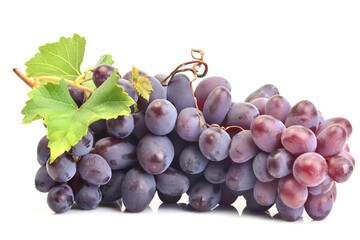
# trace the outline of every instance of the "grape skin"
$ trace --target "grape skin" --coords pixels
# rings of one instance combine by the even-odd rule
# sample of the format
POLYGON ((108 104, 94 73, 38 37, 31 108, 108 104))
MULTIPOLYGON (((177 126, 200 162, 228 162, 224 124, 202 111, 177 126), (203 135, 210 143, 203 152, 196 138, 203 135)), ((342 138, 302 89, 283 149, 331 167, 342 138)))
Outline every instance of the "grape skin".
POLYGON ((228 133, 225 131, 216 127, 211 127, 206 129, 200 134, 199 141, 199 146, 200 150, 206 158, 207 158, 212 161, 220 161, 225 159, 228 155, 231 139, 228 133))
POLYGON ((335 156, 331 158, 330 158, 328 162, 328 173, 331 178, 335 181, 339 183, 342 183, 348 180, 352 174, 354 167, 350 159, 347 158, 342 156, 335 156))
POLYGON ((302 218, 302 216, 304 209, 304 205, 299 206, 301 207, 295 208, 291 208, 285 205, 281 200, 279 196, 277 196, 276 201, 276 207, 282 219, 286 220, 287 221, 296 221, 302 218))
POLYGON ((106 125, 107 131, 110 135, 115 137, 118 138, 125 138, 129 136, 134 129, 135 126, 133 117, 130 113, 130 115, 121 115, 114 119, 110 119, 106 121, 106 125))
POLYGON ((279 149, 277 149, 271 152, 267 159, 267 169, 270 174, 271 175, 276 178, 281 178, 286 176, 292 173, 293 165, 294 162, 296 158, 290 153, 283 148, 279 149))
POLYGON ((155 176, 156 183, 157 189, 165 195, 175 197, 180 196, 184 193, 188 191, 189 187, 189 181, 185 175, 173 168, 170 167, 162 173, 158 175, 155 176))
POLYGON ((305 153, 299 156, 295 161, 293 167, 293 174, 296 180, 301 184, 308 187, 313 187, 318 185, 323 182, 325 178, 328 171, 328 166, 324 158, 319 154, 312 152, 308 153, 305 153))
POLYGON ((45 165, 48 160, 50 157, 50 149, 48 146, 49 140, 46 136, 42 137, 38 144, 37 149, 37 159, 40 165, 45 165))
MULTIPOLYGON (((101 64, 94 69, 92 78, 94 83, 97 88, 105 82, 113 73, 115 69, 116 68, 112 66, 107 64, 101 64)), ((116 74, 121 77, 119 73, 116 74)))
POLYGON ((56 186, 52 187, 48 193, 47 197, 47 201, 48 205, 52 211, 53 210, 56 213, 62 213, 68 211, 72 206, 74 201, 74 197, 72 189, 68 185, 64 184, 63 184, 56 186))
POLYGON ((175 107, 178 113, 179 113, 184 109, 190 107, 196 108, 195 107, 195 102, 192 96, 192 94, 190 86, 190 80, 186 75, 182 74, 176 74, 169 82, 167 88, 167 98, 175 107))
POLYGON ((246 130, 248 131, 243 131, 238 133, 232 138, 229 151, 229 155, 232 161, 239 163, 242 163, 247 161, 253 158, 259 151, 259 149, 255 143, 252 137, 252 134, 250 130, 246 130))
POLYGON ((317 140, 315 134, 309 129, 300 125, 295 125, 287 128, 283 133, 281 137, 281 140, 282 144, 288 152, 292 153, 294 156, 298 156, 304 153, 309 152, 313 152, 316 150, 317 146, 317 140))
POLYGON ((90 153, 86 155, 80 158, 81 159, 77 162, 78 170, 79 175, 80 174, 81 178, 88 182, 89 183, 96 185, 103 185, 109 182, 111 178, 112 174, 111 169, 106 160, 99 155, 97 154, 90 153))
POLYGON ((201 152, 198 146, 193 144, 191 144, 184 148, 180 155, 179 162, 179 164, 182 170, 187 173, 192 174, 197 174, 203 172, 209 161, 201 152))
POLYGON ((269 84, 265 85, 256 90, 248 96, 245 100, 245 102, 250 102, 254 99, 259 98, 263 98, 261 97, 267 98, 271 97, 271 96, 279 94, 279 90, 273 85, 272 84, 269 84))
POLYGON ((265 110, 264 111, 266 115, 269 115, 274 117, 284 123, 285 123, 286 118, 288 115, 291 109, 291 106, 289 102, 283 97, 279 95, 275 95, 271 97, 270 97, 265 106, 265 110))
POLYGON ((219 185, 215 185, 208 182, 205 179, 194 184, 189 191, 189 202, 190 206, 199 211, 208 211, 212 209, 218 204, 220 200, 221 194, 220 186, 219 185))
MULTIPOLYGON (((250 129, 251 122, 258 116, 260 115, 259 111, 256 106, 250 103, 246 102, 242 102, 238 103, 233 103, 230 108, 224 120, 223 124, 226 126, 239 126, 246 130, 250 129)), ((242 130, 238 129, 237 129, 233 128, 235 129, 228 129, 231 130, 231 134, 234 135, 238 132, 242 130)))
POLYGON ((308 128, 314 132, 315 133, 316 132, 319 125, 320 119, 318 112, 318 111, 313 103, 307 100, 304 100, 297 103, 297 104, 293 106, 286 119, 285 122, 286 127, 289 127, 295 125, 301 125, 308 128))
POLYGON ((231 94, 229 90, 227 88, 223 87, 217 87, 210 93, 205 102, 204 105, 203 111, 204 117, 207 123, 212 124, 222 124, 223 120, 225 119, 226 115, 230 109, 231 105, 231 94))
POLYGON ((229 169, 226 175, 226 183, 229 189, 235 191, 245 191, 249 190, 253 188, 257 180, 253 172, 252 165, 252 161, 248 161, 244 163, 233 163, 229 169))
POLYGON ((80 141, 71 148, 69 152, 72 156, 76 156, 77 157, 82 156, 90 152, 93 146, 94 142, 94 138, 92 132, 88 130, 85 136, 82 137, 80 141))
POLYGON ((309 194, 308 198, 305 204, 305 209, 307 213, 312 219, 317 220, 322 220, 326 218, 329 214, 332 208, 334 200, 332 194, 329 190, 329 192, 323 194, 317 195, 313 195, 309 194))
POLYGON ((344 149, 347 139, 347 134, 345 128, 338 124, 336 124, 328 127, 323 130, 317 137, 317 147, 316 151, 320 154, 325 157, 330 157, 338 154, 344 149))
POLYGON ((204 176, 210 183, 217 184, 224 183, 226 179, 226 174, 232 163, 231 162, 229 159, 227 159, 217 162, 210 161, 207 165, 204 171, 204 176))
POLYGON ((52 187, 56 185, 56 183, 48 174, 45 165, 42 165, 38 170, 35 177, 35 186, 38 191, 43 192, 48 192, 52 187))
POLYGON ((177 112, 173 104, 167 100, 163 99, 157 99, 150 103, 145 113, 145 122, 148 129, 153 133, 157 135, 165 135, 171 132, 175 127, 177 116, 177 112))
POLYGON ((150 94, 149 99, 149 101, 140 96, 139 97, 137 102, 138 106, 138 107, 141 111, 145 112, 147 108, 151 102, 157 99, 166 99, 166 93, 163 87, 159 82, 158 80, 153 77, 147 76, 146 77, 151 81, 153 90, 152 91, 150 94))
MULTIPOLYGON (((204 128, 200 125, 199 114, 196 108, 189 107, 182 110, 178 115, 175 128, 178 135, 183 139, 190 142, 197 142, 201 133, 202 133, 205 128, 204 128)), ((205 124, 205 120, 202 113, 201 114, 201 121, 205 124)))
POLYGON ((267 168, 267 161, 269 154, 261 151, 254 157, 252 166, 254 174, 259 181, 264 182, 270 182, 274 180, 274 178, 269 172, 267 168))
POLYGON ((335 117, 337 118, 331 118, 324 121, 323 122, 320 126, 317 132, 317 135, 319 135, 323 130, 332 125, 338 124, 342 126, 346 130, 347 136, 347 140, 349 139, 352 133, 352 126, 349 120, 345 119, 347 118, 335 117))
POLYGON ((281 200, 287 207, 292 208, 298 208, 305 204, 306 200, 308 196, 308 188, 298 183, 292 175, 289 175, 285 177, 280 179, 278 185, 278 194, 281 200))
POLYGON ((49 175, 54 181, 59 182, 66 182, 70 180, 75 174, 77 169, 76 164, 72 157, 66 154, 62 154, 57 158, 50 164, 50 159, 46 164, 46 168, 49 175))

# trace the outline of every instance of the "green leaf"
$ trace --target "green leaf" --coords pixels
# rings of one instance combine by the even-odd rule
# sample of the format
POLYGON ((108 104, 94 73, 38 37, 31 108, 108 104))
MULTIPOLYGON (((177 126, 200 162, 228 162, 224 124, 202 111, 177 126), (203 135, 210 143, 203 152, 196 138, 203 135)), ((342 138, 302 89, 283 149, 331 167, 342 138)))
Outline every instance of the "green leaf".
POLYGON ((153 90, 152 83, 149 79, 149 78, 143 76, 139 76, 139 70, 137 69, 133 66, 132 70, 132 74, 133 76, 131 80, 130 78, 130 81, 133 86, 138 94, 142 97, 149 101, 149 98, 152 91, 153 90))
POLYGON ((21 112, 25 115, 22 123, 29 123, 40 118, 44 118, 44 122, 47 126, 49 143, 48 145, 51 153, 50 163, 63 153, 67 151, 79 141, 87 133, 88 127, 91 123, 100 119, 108 119, 115 118, 120 115, 127 115, 131 112, 130 107, 135 101, 116 84, 119 78, 116 74, 117 70, 116 68, 111 77, 95 91, 87 101, 79 108, 72 99, 68 91, 66 82, 62 79, 59 84, 50 82, 36 87, 28 94, 30 98, 21 112))
POLYGON ((72 38, 67 38, 61 37, 59 42, 47 44, 39 47, 39 52, 31 59, 24 64, 27 66, 26 73, 28 77, 33 78, 37 78, 43 76, 48 76, 68 79, 69 80, 75 80, 80 74, 81 76, 80 66, 83 60, 85 50, 86 40, 75 33, 72 38))

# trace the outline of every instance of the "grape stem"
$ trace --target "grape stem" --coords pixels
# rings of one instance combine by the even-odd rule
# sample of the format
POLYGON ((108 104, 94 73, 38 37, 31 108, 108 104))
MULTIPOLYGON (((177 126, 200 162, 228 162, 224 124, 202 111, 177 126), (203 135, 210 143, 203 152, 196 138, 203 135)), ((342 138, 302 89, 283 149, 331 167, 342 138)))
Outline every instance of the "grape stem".
MULTIPOLYGON (((53 77, 47 76, 38 77, 36 80, 32 80, 25 75, 19 70, 16 68, 12 69, 16 75, 22 80, 31 88, 33 88, 39 85, 41 81, 46 81, 59 82, 62 78, 53 77)), ((89 88, 82 85, 81 84, 86 81, 93 79, 91 78, 86 78, 86 74, 91 70, 86 69, 89 71, 86 71, 81 75, 74 81, 63 79, 66 83, 79 89, 93 94, 94 90, 89 88)), ((89 68, 92 69, 94 68, 89 68)))
POLYGON ((202 115, 201 111, 200 111, 197 103, 197 99, 194 93, 193 86, 193 82, 198 79, 196 78, 201 78, 205 76, 206 75, 208 71, 208 67, 207 63, 203 61, 204 53, 202 50, 191 49, 191 55, 194 60, 181 64, 164 79, 162 80, 161 84, 164 86, 168 86, 169 83, 176 74, 180 72, 184 72, 188 71, 192 72, 194 76, 192 80, 190 81, 190 85, 191 91, 199 117, 199 121, 202 128, 209 127, 217 127, 226 131, 227 130, 231 128, 238 128, 245 132, 246 136, 247 134, 246 132, 242 127, 238 126, 229 126, 225 127, 221 126, 218 124, 209 124, 205 122, 202 121, 201 115, 202 115), (199 74, 197 68, 199 68, 203 66, 204 68, 203 72, 199 74), (194 65, 192 67, 182 68, 185 66, 189 65, 192 64, 194 65), (200 57, 196 57, 195 54, 200 54, 200 57))

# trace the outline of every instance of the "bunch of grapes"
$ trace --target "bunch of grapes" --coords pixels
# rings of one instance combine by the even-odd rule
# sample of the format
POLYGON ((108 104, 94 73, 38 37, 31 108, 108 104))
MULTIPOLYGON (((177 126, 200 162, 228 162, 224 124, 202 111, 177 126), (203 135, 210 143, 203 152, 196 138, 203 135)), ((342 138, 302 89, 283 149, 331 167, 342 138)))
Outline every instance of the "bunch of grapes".
MULTIPOLYGON (((46 135, 38 143, 37 159, 41 166, 36 174, 35 185, 40 192, 48 192, 47 203, 54 212, 60 213, 71 209, 74 203, 82 209, 95 209, 100 202, 112 202, 121 199, 128 212, 139 212, 148 207, 156 192, 163 203, 177 203, 185 192, 188 196, 188 204, 197 211, 209 211, 217 205, 231 205, 240 195, 245 197, 247 206, 251 211, 260 212, 266 211, 275 204, 280 216, 285 220, 294 221, 302 217, 304 209, 312 219, 321 220, 328 216, 336 198, 336 183, 346 182, 351 175, 355 165, 354 159, 350 154, 347 142, 352 132, 352 126, 347 119, 338 117, 324 120, 322 115, 310 101, 301 101, 293 106, 281 95, 276 87, 270 84, 262 87, 249 95, 244 102, 232 103, 230 82, 220 77, 210 77, 201 81, 195 89, 196 105, 194 99, 189 78, 182 74, 176 74, 165 88, 161 83, 167 77, 161 73, 152 78, 140 70, 139 75, 148 77, 152 83, 153 90, 148 101, 138 95, 129 80, 133 78, 131 72, 127 73, 117 82, 136 103, 131 114, 108 120, 100 120, 91 124, 87 133, 71 150, 58 157, 51 165, 49 162, 50 152, 46 135)), ((103 64, 94 69, 93 82, 98 87, 113 73, 114 67, 103 64)), ((84 102, 84 93, 76 88, 69 87, 70 94, 79 106, 84 102)))

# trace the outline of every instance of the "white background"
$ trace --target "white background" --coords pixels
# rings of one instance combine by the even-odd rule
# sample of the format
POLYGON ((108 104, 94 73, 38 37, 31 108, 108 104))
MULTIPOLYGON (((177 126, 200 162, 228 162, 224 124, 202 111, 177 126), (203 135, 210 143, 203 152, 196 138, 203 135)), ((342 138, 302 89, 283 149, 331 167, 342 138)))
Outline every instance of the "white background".
MULTIPOLYGON (((292 223, 241 214, 245 204, 242 198, 234 204, 240 214, 217 211, 210 213, 193 213, 182 210, 157 210, 160 203, 157 199, 151 205, 151 209, 139 214, 126 214, 115 209, 103 207, 92 211, 72 210, 64 214, 53 214, 47 207, 45 194, 38 193, 34 187, 34 176, 39 166, 36 160, 36 147, 39 140, 46 132, 40 121, 27 125, 20 125, 22 117, 20 112, 25 103, 29 89, 11 72, 14 66, 25 72, 24 63, 37 53, 37 47, 50 42, 56 42, 62 36, 71 37, 75 32, 88 39, 82 70, 93 65, 101 54, 111 53, 122 75, 134 65, 150 74, 169 73, 180 63, 191 60, 190 48, 204 49, 205 59, 209 66, 209 76, 219 75, 228 79, 232 85, 233 100, 242 101, 250 92, 267 83, 273 83, 292 104, 304 99, 310 100, 319 108, 326 118, 340 116, 346 117, 352 122, 354 131, 349 143, 352 155, 358 160, 360 153, 358 147, 360 143, 359 85, 360 73, 360 1, 162 1, 61 1, 6 1, 2 3, 0 12, 1 110, 1 154, 0 175, 1 179, 0 202, 0 239, 75 239, 88 239, 92 237, 99 239, 169 238, 182 239, 196 238, 209 239, 229 238, 233 239, 267 237, 277 239, 285 238, 302 239, 318 237, 325 240, 330 237, 353 238, 359 227, 359 172, 356 168, 349 181, 338 186, 338 198, 329 217, 321 222, 312 221, 304 214, 304 221, 292 223)), ((276 210, 271 209, 272 216, 276 210)), ((186 202, 186 196, 181 201, 186 202)))

